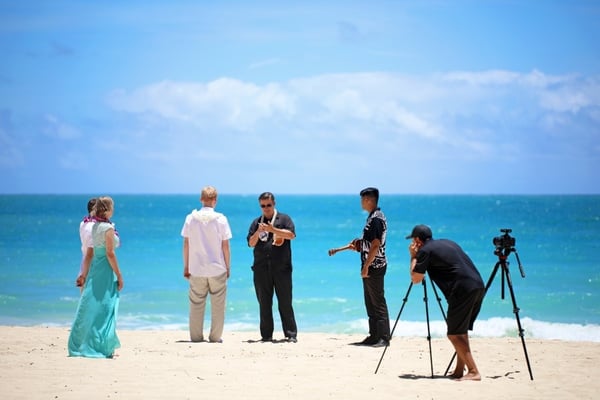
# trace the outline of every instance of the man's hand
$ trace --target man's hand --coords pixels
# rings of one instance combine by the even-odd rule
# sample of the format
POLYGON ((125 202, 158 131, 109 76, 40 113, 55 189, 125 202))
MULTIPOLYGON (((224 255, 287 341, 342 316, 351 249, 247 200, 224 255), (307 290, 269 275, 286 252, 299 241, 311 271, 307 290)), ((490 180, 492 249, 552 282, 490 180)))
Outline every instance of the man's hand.
POLYGON ((364 278, 369 278, 368 271, 369 273, 369 268, 370 267, 366 266, 361 269, 361 277, 364 278))
POLYGON ((342 247, 331 249, 328 252, 329 256, 332 256, 341 251, 352 249, 354 250, 352 243, 350 243, 342 247))
POLYGON ((413 240, 409 246, 408 247, 409 252, 411 259, 416 258, 416 256, 421 246, 419 243, 413 240))

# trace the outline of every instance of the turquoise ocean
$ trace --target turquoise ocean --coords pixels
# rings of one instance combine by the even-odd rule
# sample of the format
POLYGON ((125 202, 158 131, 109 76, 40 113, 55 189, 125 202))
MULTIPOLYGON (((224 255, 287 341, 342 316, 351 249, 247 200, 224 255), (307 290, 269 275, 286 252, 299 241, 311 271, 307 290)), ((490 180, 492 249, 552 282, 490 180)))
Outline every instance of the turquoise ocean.
MULTIPOLYGON (((517 249, 508 256, 510 275, 525 337, 600 342, 600 196, 556 195, 536 196, 486 195, 381 195, 380 205, 388 220, 386 293, 392 326, 404 304, 394 336, 427 336, 427 329, 423 286, 409 286, 407 240, 403 239, 417 223, 431 225, 435 238, 455 239, 472 258, 487 284, 498 259, 491 239, 501 234, 500 229, 511 228, 517 249), (525 276, 521 275, 517 253, 525 276)), ((74 285, 81 257, 78 229, 90 195, 1 195, 0 203, 0 325, 70 327, 80 292, 74 285)), ((293 253, 294 304, 300 337, 302 332, 367 333, 358 253, 347 251, 328 257, 328 249, 341 246, 360 235, 367 215, 360 208, 359 195, 279 195, 276 209, 290 215, 295 222, 297 237, 292 243, 293 253)), ((199 206, 198 195, 111 195, 115 201, 114 221, 123 243, 117 253, 125 284, 121 297, 117 328, 138 330, 187 329, 188 313, 187 282, 182 276, 182 240, 180 233, 185 216, 199 206)), ((260 214, 256 196, 220 195, 217 209, 228 217, 232 230, 232 274, 229 282, 225 330, 258 332, 258 307, 254 292, 251 273, 252 253, 245 240, 250 221, 260 214)), ((519 336, 508 284, 498 271, 491 284, 472 335, 482 337, 519 336)), ((427 279, 429 318, 432 336, 444 337, 445 326, 438 302, 427 279)), ((275 302, 276 336, 281 336, 275 302)))

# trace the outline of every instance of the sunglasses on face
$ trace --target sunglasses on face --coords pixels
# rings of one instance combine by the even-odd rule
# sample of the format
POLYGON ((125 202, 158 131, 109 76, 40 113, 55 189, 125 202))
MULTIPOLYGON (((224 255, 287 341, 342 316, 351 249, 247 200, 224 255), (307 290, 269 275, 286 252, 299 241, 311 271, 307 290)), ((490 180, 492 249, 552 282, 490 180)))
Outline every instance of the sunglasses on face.
POLYGON ((269 208, 273 206, 273 204, 261 204, 260 207, 263 208, 269 208))

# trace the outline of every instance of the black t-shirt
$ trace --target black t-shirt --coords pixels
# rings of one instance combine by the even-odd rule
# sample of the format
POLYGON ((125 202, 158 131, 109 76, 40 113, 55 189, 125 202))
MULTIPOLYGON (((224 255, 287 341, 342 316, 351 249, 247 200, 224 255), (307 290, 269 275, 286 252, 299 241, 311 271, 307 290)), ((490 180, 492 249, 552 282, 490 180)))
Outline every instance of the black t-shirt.
POLYGON ((428 271, 431 278, 443 293, 446 299, 455 298, 459 298, 475 289, 481 289, 485 287, 482 278, 471 259, 468 256, 455 242, 445 239, 430 239, 420 248, 416 256, 417 262, 414 271, 423 274, 428 271))
MULTIPOLYGON (((254 266, 266 266, 270 261, 272 266, 283 265, 292 267, 291 240, 285 240, 281 246, 273 246, 273 234, 269 233, 265 241, 259 239, 253 250, 254 258, 254 266)), ((291 218, 286 214, 277 212, 273 226, 277 228, 289 230, 295 234, 295 227, 291 218)), ((258 225, 262 217, 257 217, 250 225, 247 237, 248 242, 250 238, 258 229, 258 225)), ((271 223, 266 218, 262 221, 265 223, 271 223)))

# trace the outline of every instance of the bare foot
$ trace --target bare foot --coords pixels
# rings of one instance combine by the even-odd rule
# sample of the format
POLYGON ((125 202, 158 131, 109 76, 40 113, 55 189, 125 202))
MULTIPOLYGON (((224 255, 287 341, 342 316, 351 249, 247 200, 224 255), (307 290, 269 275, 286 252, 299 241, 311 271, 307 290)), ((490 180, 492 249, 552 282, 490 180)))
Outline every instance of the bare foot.
POLYGON ((462 370, 455 370, 450 374, 446 376, 451 379, 459 379, 463 377, 464 375, 464 369, 462 370))
POLYGON ((464 376, 458 379, 458 380, 463 381, 469 380, 476 381, 481 381, 481 377, 479 373, 477 372, 469 372, 464 376))

